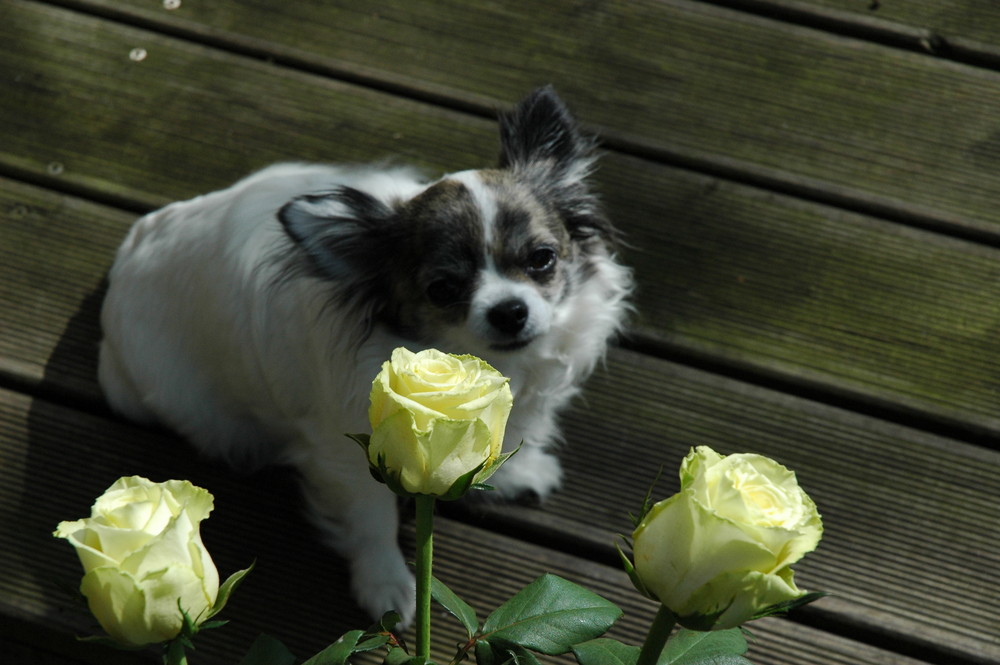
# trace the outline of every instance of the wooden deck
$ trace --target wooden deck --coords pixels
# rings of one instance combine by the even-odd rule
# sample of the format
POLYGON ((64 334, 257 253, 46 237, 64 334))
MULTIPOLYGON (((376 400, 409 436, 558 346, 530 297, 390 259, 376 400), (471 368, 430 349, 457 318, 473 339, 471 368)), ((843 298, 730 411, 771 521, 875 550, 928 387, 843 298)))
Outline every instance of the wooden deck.
POLYGON ((300 516, 293 479, 279 469, 247 478, 201 462, 181 440, 111 418, 94 379, 102 281, 117 245, 139 212, 223 186, 260 166, 279 160, 364 161, 393 157, 439 172, 488 165, 497 153, 493 111, 550 82, 608 150, 597 179, 610 211, 631 242, 626 257, 640 280, 635 324, 565 420, 567 487, 541 508, 512 507, 484 514, 453 508, 439 521, 437 574, 484 612, 544 570, 561 574, 616 600, 627 612, 615 635, 635 642, 655 609, 631 590, 612 549, 662 463, 669 469, 657 494, 676 491, 673 470, 691 445, 765 453, 793 467, 825 516, 826 537, 796 569, 802 586, 834 594, 785 619, 757 621, 750 657, 757 664, 1000 664, 1000 4, 983 0, 669 0, 363 1, 184 0, 173 10, 158 0, 2 0, 0 12, 0 647, 5 663, 148 663, 148 655, 113 653, 73 642, 93 624, 60 588, 79 580, 74 552, 49 534, 59 520, 83 516, 95 496, 121 474, 188 478, 216 494, 216 509, 203 534, 224 575, 257 559, 257 568, 225 613, 232 625, 204 638, 194 663, 234 663, 255 635, 267 630, 304 656, 366 620, 348 599, 343 569, 300 516))

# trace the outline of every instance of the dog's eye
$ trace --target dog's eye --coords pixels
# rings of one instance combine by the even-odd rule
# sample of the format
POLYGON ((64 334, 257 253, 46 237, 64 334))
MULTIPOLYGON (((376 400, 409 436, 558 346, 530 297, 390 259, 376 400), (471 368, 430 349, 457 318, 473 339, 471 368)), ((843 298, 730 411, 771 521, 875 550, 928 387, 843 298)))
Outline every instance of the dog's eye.
POLYGON ((433 282, 427 287, 426 292, 429 298, 435 305, 443 307, 457 303, 460 299, 462 294, 462 289, 459 283, 451 279, 440 279, 433 282))
POLYGON ((526 269, 528 273, 534 276, 539 276, 549 272, 556 266, 556 251, 549 247, 543 247, 535 250, 529 255, 526 265, 526 269))

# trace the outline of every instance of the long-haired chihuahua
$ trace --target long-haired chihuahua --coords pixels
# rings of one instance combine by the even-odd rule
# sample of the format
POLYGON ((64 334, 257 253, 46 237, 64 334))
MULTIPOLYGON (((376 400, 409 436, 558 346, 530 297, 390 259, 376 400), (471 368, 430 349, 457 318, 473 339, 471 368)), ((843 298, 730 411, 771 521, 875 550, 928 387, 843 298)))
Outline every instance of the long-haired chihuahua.
POLYGON ((373 378, 396 346, 478 355, 509 377, 515 401, 505 437, 505 450, 524 445, 492 480, 501 497, 546 496, 561 483, 561 468, 550 447, 559 437, 556 414, 575 395, 622 324, 632 283, 630 272, 615 259, 617 234, 587 182, 595 161, 594 142, 584 136, 558 96, 546 86, 500 117, 501 153, 499 168, 457 172, 429 182, 407 167, 275 164, 223 190, 167 206, 137 220, 116 255, 103 308, 99 379, 112 408, 135 421, 167 425, 201 450, 235 464, 286 463, 298 469, 311 515, 333 547, 349 561, 355 599, 374 616, 395 608, 407 622, 414 612, 414 583, 397 542, 396 497, 371 477, 364 454, 344 435, 367 430, 367 400, 373 378))

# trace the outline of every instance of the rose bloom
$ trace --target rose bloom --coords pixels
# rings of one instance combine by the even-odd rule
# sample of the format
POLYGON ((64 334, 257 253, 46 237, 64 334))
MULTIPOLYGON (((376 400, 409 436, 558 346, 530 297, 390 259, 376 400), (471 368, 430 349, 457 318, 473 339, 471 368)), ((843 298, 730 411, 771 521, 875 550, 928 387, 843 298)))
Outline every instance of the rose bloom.
POLYGON ((415 353, 398 347, 373 382, 370 400, 369 418, 373 430, 368 449, 369 462, 376 468, 383 466, 390 476, 390 481, 407 493, 446 497, 456 482, 479 468, 487 469, 500 456, 506 423, 512 404, 512 396, 507 379, 480 358, 445 354, 432 349, 415 353))
POLYGON ((219 587, 219 575, 200 537, 199 524, 213 509, 213 495, 185 481, 154 483, 142 477, 124 477, 113 484, 93 505, 91 518, 59 523, 54 535, 66 539, 75 547, 85 572, 80 588, 87 599, 91 611, 112 638, 126 645, 137 646, 171 640, 182 628, 182 607, 195 622, 215 603, 219 587))
POLYGON ((794 585, 791 565, 816 547, 822 535, 822 522, 814 503, 798 484, 794 473, 769 458, 752 454, 720 455, 704 445, 689 453, 680 470, 681 492, 655 505, 633 533, 634 569, 643 589, 673 612, 681 625, 698 630, 732 628, 758 615, 768 608, 806 595, 794 585))

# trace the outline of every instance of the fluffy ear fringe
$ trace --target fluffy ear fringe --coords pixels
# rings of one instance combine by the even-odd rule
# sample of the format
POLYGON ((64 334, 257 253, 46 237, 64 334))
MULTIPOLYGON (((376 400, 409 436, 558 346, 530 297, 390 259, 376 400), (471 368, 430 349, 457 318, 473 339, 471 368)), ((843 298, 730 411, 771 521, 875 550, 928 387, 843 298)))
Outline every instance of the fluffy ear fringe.
POLYGON ((500 114, 501 168, 510 168, 546 166, 555 170, 557 179, 567 181, 581 180, 588 175, 596 157, 594 153, 595 142, 581 135, 576 121, 551 85, 533 91, 511 111, 500 114))
POLYGON ((366 193, 350 187, 340 187, 328 193, 302 196, 291 200, 278 211, 277 217, 296 249, 285 257, 284 277, 306 274, 321 280, 328 285, 331 302, 356 310, 359 337, 363 338, 370 333, 374 321, 385 306, 388 289, 386 285, 386 257, 393 255, 397 225, 393 223, 394 211, 389 205, 366 193))
POLYGON ((291 200, 280 209, 277 216, 287 234, 307 255, 317 276, 332 280, 352 279, 371 270, 378 256, 371 256, 375 251, 386 249, 381 237, 387 233, 392 211, 387 205, 367 193, 348 187, 340 187, 328 193, 302 196, 291 200))
POLYGON ((545 86, 534 91, 518 104, 512 111, 500 114, 501 157, 499 166, 523 173, 525 182, 539 190, 543 197, 551 201, 561 213, 571 234, 579 240, 597 237, 616 245, 617 233, 605 215, 598 198, 590 189, 586 180, 593 170, 596 159, 596 141, 581 134, 577 122, 551 86, 545 86))

